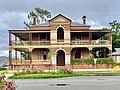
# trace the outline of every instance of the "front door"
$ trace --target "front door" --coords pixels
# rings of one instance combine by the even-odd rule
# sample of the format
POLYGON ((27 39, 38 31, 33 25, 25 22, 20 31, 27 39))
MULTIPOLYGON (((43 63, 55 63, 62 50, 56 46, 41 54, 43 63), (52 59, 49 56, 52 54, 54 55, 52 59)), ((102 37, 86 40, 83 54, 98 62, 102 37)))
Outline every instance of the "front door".
POLYGON ((65 66, 65 55, 64 51, 60 50, 57 52, 57 66, 65 66))

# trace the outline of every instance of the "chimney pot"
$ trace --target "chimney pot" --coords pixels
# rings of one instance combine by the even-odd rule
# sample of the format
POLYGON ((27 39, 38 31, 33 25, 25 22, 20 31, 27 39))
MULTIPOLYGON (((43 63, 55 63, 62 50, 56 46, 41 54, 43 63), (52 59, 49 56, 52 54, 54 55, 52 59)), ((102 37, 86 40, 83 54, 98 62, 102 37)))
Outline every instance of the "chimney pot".
POLYGON ((83 21, 84 26, 86 23, 86 16, 84 16, 82 17, 83 21))

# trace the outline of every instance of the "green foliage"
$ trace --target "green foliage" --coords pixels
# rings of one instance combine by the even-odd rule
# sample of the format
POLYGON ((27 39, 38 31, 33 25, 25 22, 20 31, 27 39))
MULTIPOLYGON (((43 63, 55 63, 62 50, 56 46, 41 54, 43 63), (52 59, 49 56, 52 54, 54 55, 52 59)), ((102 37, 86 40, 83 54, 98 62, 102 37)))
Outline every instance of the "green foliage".
POLYGON ((112 42, 113 48, 120 48, 120 23, 118 22, 117 21, 117 20, 114 21, 109 23, 110 27, 111 25, 112 31, 112 42))
MULTIPOLYGON (((71 64, 79 64, 77 65, 82 64, 94 64, 94 58, 85 58, 81 59, 71 59, 71 64)), ((114 64, 114 62, 112 58, 96 58, 97 60, 97 64, 114 64)))
POLYGON ((48 72, 43 72, 45 73, 31 74, 25 74, 15 75, 8 78, 11 79, 39 79, 52 78, 59 78, 66 77, 77 76, 81 76, 84 74, 80 72, 81 73, 75 73, 77 72, 73 73, 67 74, 55 72, 54 73, 48 72))
POLYGON ((49 11, 42 9, 38 7, 39 8, 35 8, 35 13, 38 19, 39 19, 39 16, 43 21, 47 21, 47 18, 51 18, 51 13, 49 11))
POLYGON ((114 62, 112 58, 97 58, 97 64, 114 64, 114 62))
POLYGON ((27 52, 25 52, 21 54, 24 59, 25 60, 29 60, 29 53, 27 52))
POLYGON ((109 40, 109 34, 108 33, 106 34, 105 35, 101 37, 103 41, 104 40, 109 40))
POLYGON ((80 58, 76 59, 71 59, 71 64, 94 64, 93 58, 86 58, 78 59, 80 58))

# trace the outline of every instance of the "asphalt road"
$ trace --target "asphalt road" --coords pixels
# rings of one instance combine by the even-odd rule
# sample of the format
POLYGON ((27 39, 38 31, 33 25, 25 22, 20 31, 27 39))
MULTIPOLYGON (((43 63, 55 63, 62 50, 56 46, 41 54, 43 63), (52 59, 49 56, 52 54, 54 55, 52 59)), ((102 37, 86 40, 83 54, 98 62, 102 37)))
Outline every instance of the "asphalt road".
POLYGON ((81 76, 79 77, 72 77, 68 78, 52 79, 21 79, 23 80, 17 79, 15 81, 15 83, 18 85, 17 90, 120 90, 120 76, 81 76))

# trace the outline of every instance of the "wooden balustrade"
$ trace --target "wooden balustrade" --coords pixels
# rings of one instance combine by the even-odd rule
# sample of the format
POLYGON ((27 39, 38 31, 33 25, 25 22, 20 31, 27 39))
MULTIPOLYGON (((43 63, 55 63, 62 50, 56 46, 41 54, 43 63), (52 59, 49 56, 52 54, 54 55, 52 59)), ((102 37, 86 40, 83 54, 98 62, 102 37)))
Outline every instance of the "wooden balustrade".
POLYGON ((92 45, 108 45, 109 44, 109 40, 92 40, 92 45))
POLYGON ((48 63, 51 61, 47 60, 32 60, 32 64, 40 64, 45 63, 43 64, 48 63))
POLYGON ((89 45, 89 40, 72 40, 71 43, 73 45, 89 45))
POLYGON ((17 65, 20 64, 30 64, 30 60, 12 60, 12 64, 16 65, 17 63, 17 65))
MULTIPOLYGON (((30 42, 28 41, 12 41, 12 45, 15 46, 15 45, 20 46, 26 46, 30 45, 30 42)), ((38 45, 50 45, 50 41, 33 41, 32 40, 31 45, 35 46, 38 45)))
POLYGON ((91 42, 88 40, 72 40, 71 43, 73 45, 108 45, 109 44, 109 40, 91 40, 91 42))
MULTIPOLYGON (((12 64, 17 65, 26 64, 30 64, 30 60, 12 60, 12 64)), ((49 63, 51 61, 49 60, 32 60, 32 64, 38 64, 45 63, 49 63)))
MULTIPOLYGON (((92 41, 86 40, 71 40, 71 45, 108 45, 109 44, 109 40, 90 40, 92 41)), ((29 46, 30 44, 30 42, 28 41, 12 41, 12 45, 15 46, 29 46)), ((31 45, 35 46, 40 45, 50 45, 50 41, 33 41, 32 40, 31 45)), ((58 42, 54 44, 59 45, 66 45, 70 43, 66 43, 66 42, 62 40, 63 41, 59 40, 61 41, 58 40, 58 42)))

